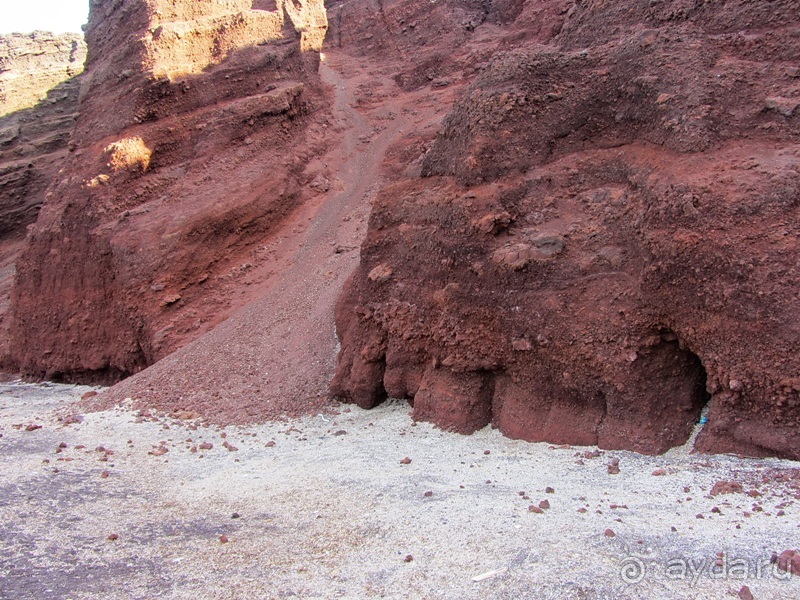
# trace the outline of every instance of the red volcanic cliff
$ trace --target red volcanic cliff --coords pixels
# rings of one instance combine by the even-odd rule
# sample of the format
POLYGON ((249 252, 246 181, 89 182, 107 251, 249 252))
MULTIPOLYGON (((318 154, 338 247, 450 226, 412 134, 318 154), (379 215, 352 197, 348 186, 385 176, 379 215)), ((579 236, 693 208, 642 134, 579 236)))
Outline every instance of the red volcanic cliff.
POLYGON ((87 35, 89 52, 70 149, 17 264, 7 364, 30 376, 78 380, 125 380, 100 398, 236 423, 321 409, 331 395, 371 408, 389 396, 409 399, 414 416, 466 434, 491 424, 513 438, 658 453, 686 442, 705 408, 708 421, 694 444, 700 450, 800 458, 800 275, 797 270, 800 188, 800 0, 708 2, 704 1, 411 0, 307 2, 125 0, 94 4, 87 35), (334 365, 333 304, 343 287, 334 311, 341 350, 334 365), (319 67, 323 37, 330 62, 319 67), (371 207, 366 235, 360 224, 371 207))
POLYGON ((421 167, 422 178, 406 178, 382 189, 374 207, 358 270, 340 300, 336 315, 342 346, 333 393, 367 408, 390 396, 410 399, 414 416, 466 434, 491 422, 509 436, 536 441, 589 444, 657 453, 684 442, 708 401, 708 422, 696 444, 700 450, 800 457, 800 274, 797 269, 800 186, 800 2, 713 2, 675 1, 562 3, 550 26, 529 28, 525 11, 546 2, 525 2, 513 30, 452 109, 421 167))
POLYGON ((251 1, 182 2, 129 0, 113 3, 94 3, 86 35, 89 49, 71 155, 47 193, 47 199, 18 262, 13 297, 9 363, 27 375, 75 380, 115 380, 142 369, 219 322, 242 301, 235 291, 257 272, 263 258, 255 251, 286 216, 316 193, 303 185, 316 175, 306 168, 325 143, 319 119, 328 101, 317 74, 318 52, 327 22, 320 2, 279 3, 273 10, 255 10, 251 1))
POLYGON ((21 249, 28 225, 36 220, 47 187, 63 165, 76 116, 81 72, 86 55, 86 46, 81 36, 76 34, 53 35, 43 32, 0 36, 0 356, 7 354, 8 306, 14 275, 14 263, 21 249))

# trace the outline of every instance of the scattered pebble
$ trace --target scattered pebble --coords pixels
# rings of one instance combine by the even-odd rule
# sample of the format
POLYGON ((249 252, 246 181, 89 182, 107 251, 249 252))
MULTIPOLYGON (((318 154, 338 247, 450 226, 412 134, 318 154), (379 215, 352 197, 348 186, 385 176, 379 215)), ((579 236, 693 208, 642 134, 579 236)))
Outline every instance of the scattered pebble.
POLYGON ((119 535, 115 533, 112 533, 108 535, 107 538, 109 541, 115 541, 119 539, 119 535))
POLYGON ((754 596, 747 585, 743 585, 741 589, 740 589, 738 593, 738 597, 742 600, 754 600, 754 596))
POLYGON ((404 457, 404 458, 400 460, 400 464, 406 465, 411 463, 412 462, 411 458, 407 457, 404 457))
MULTIPOLYGON (((726 481, 722 480, 715 483, 710 492, 713 497, 721 494, 742 493, 743 489, 742 485, 734 481, 726 481)), ((684 488, 686 492, 689 488, 684 488)))
POLYGON ((604 535, 607 537, 616 537, 616 534, 612 529, 608 528, 604 531, 604 535))
POLYGON ((224 535, 220 535, 219 540, 222 544, 228 543, 229 540, 227 536, 223 534, 224 535))
POLYGON ((779 569, 785 572, 789 572, 793 574, 800 574, 800 550, 795 549, 793 550, 785 550, 777 557, 776 562, 779 569))

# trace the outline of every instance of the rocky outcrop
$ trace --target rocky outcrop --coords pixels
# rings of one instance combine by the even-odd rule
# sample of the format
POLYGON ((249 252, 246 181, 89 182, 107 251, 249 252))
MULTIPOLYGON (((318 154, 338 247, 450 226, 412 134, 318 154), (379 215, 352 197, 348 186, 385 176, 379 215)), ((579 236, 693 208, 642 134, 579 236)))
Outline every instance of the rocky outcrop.
POLYGON ((281 2, 266 11, 245 0, 202 2, 124 0, 93 4, 86 34, 89 51, 69 157, 58 180, 49 188, 44 205, 17 264, 7 365, 33 377, 112 381, 136 372, 212 327, 244 301, 239 291, 269 260, 262 247, 285 217, 317 193, 306 185, 318 174, 312 160, 325 145, 324 117, 327 98, 318 78, 319 50, 326 26, 324 6, 318 1, 281 2))
POLYGON ((39 31, 29 34, 14 34, 0 35, 0 118, 16 111, 32 108, 48 98, 48 92, 65 81, 81 73, 86 56, 86 46, 82 35, 69 33, 58 35, 39 31))
POLYGON ((524 31, 542 41, 551 36, 563 3, 552 0, 529 2, 522 0, 444 0, 424 2, 417 0, 350 0, 346 2, 335 0, 329 3, 330 29, 327 46, 343 50, 351 56, 362 58, 380 57, 381 63, 394 72, 395 80, 404 91, 412 91, 428 86, 443 87, 462 77, 476 74, 497 46, 509 35, 518 37, 520 29, 506 26, 516 21, 525 22, 524 31))
POLYGON ((16 34, 0 36, 0 237, 23 237, 26 226, 35 220, 42 202, 45 189, 60 168, 66 154, 70 133, 74 125, 77 105, 79 83, 77 76, 81 73, 86 54, 86 46, 81 36, 74 34, 54 35, 40 32, 27 35, 16 34))
POLYGON ((333 393, 367 408, 390 396, 410 399, 415 417, 466 433, 491 423, 510 436, 535 441, 590 444, 657 454, 686 441, 706 404, 708 421, 695 444, 698 450, 800 458, 800 319, 796 307, 800 284, 797 264, 800 187, 800 2, 719 2, 672 0, 660 2, 579 2, 556 5, 526 1, 507 30, 504 42, 453 109, 421 166, 423 178, 409 177, 381 190, 362 249, 361 265, 338 303, 336 316, 342 347, 333 393))

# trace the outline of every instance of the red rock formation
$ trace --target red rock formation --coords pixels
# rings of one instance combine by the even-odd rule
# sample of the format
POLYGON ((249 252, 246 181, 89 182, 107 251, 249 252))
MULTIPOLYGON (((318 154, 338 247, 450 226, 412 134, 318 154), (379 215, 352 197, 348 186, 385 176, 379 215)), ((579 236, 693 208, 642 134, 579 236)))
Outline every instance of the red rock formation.
POLYGON ((798 1, 714 3, 674 0, 664 1, 566 3, 526 2, 482 71, 451 112, 422 166, 423 179, 407 178, 381 190, 362 249, 361 264, 336 307, 342 350, 332 392, 367 408, 390 396, 410 398, 415 416, 467 433, 491 422, 510 436, 536 441, 591 444, 657 454, 685 441, 709 398, 708 422, 696 443, 699 450, 800 457, 800 275, 797 270, 800 181, 800 45, 797 40, 800 10, 798 1))
POLYGON ((324 146, 325 135, 319 121, 328 101, 317 78, 318 52, 326 25, 322 2, 277 2, 277 10, 256 10, 250 0, 188 2, 127 0, 93 4, 86 35, 89 51, 70 156, 59 179, 54 182, 17 265, 8 364, 33 377, 112 381, 141 369, 223 320, 229 311, 245 301, 236 290, 264 272, 266 256, 258 250, 286 216, 317 193, 305 186, 318 173, 306 167, 324 146))
POLYGON ((6 353, 8 320, 6 316, 14 273, 13 266, 21 248, 28 225, 35 221, 44 197, 45 189, 63 164, 77 109, 79 80, 86 54, 86 47, 81 36, 76 34, 52 35, 42 31, 26 35, 16 34, 0 36, 0 356, 6 353))
POLYGON ((332 228, 325 217, 344 223, 378 180, 377 164, 385 154, 383 175, 357 269, 335 308, 342 351, 331 391, 368 408, 391 396, 409 398, 415 416, 466 434, 490 423, 512 437, 659 453, 686 440, 704 405, 711 402, 698 449, 800 457, 800 392, 797 253, 800 186, 800 3, 796 0, 709 2, 698 0, 607 2, 428 0, 334 1, 330 8, 332 49, 351 82, 330 71, 342 149, 327 155, 349 181, 338 181, 316 159, 331 141, 325 118, 333 99, 317 77, 317 53, 327 20, 320 4, 297 2, 125 0, 95 4, 87 33, 90 51, 70 158, 53 186, 19 263, 9 363, 30 375, 76 379, 113 379, 130 374, 181 348, 156 366, 118 386, 107 398, 135 397, 173 411, 229 411, 218 420, 238 422, 320 404, 319 373, 327 373, 333 340, 326 338, 331 297, 352 264, 339 261, 326 235, 357 239, 357 226, 332 228), (313 217, 306 250, 281 254, 326 270, 292 268, 264 295, 270 264, 263 243, 313 217), (258 295, 262 299, 217 328, 235 309, 258 295), (252 340, 254 329, 271 318, 270 333, 252 340), (332 188, 331 206, 308 203, 332 188), (437 136, 425 128, 449 110, 437 136), (354 150, 376 138, 376 150, 354 150), (464 86, 451 111, 447 103, 464 86))

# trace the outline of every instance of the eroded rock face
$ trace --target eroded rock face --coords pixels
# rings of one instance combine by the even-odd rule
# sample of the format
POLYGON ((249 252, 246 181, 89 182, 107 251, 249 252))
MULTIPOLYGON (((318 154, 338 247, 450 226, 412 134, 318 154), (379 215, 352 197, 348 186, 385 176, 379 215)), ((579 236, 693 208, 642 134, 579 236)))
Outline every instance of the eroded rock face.
POLYGON ((62 164, 76 116, 79 84, 77 77, 82 72, 86 54, 86 46, 81 35, 74 34, 54 35, 42 32, 30 34, 14 34, 0 36, 0 238, 25 236, 25 226, 35 221, 46 188, 62 164))
POLYGON ((800 457, 800 333, 798 253, 800 186, 800 79, 800 3, 795 1, 714 3, 676 0, 654 3, 571 3, 534 25, 531 10, 548 11, 548 3, 526 2, 517 15, 506 51, 495 52, 451 113, 422 165, 423 178, 402 180, 381 191, 362 250, 361 265, 336 307, 342 350, 332 392, 368 408, 388 395, 411 400, 415 416, 467 434, 491 422, 509 436, 535 441, 590 444, 657 454, 686 441, 705 404, 709 401, 708 423, 695 444, 702 451, 800 457), (379 266, 392 277, 368 277, 379 266))
POLYGON ((238 291, 268 257, 260 250, 284 218, 316 193, 306 185, 318 174, 305 168, 326 144, 323 123, 327 99, 318 78, 319 48, 326 24, 322 1, 279 3, 269 8, 243 0, 166 1, 93 2, 86 34, 89 52, 70 155, 58 180, 49 188, 45 203, 18 262, 7 366, 37 377, 112 381, 141 369, 223 320, 243 299, 238 291))

